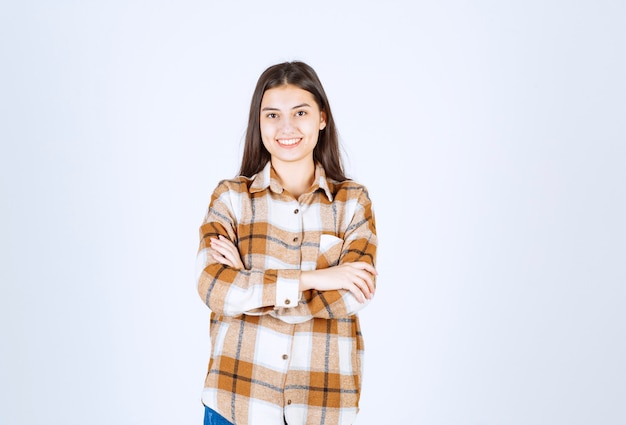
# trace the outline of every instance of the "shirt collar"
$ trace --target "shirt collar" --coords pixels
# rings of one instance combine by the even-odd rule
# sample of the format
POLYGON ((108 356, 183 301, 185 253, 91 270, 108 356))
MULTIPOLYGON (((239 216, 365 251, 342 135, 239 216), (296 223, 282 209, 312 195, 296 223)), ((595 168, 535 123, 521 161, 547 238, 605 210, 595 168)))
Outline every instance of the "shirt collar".
MULTIPOLYGON (((269 160, 264 168, 258 173, 252 177, 253 181, 250 187, 250 192, 253 193, 268 189, 276 193, 282 193, 284 189, 280 183, 275 171, 271 166, 271 162, 269 160)), ((314 181, 308 193, 313 192, 319 189, 323 190, 330 202, 332 202, 333 198, 330 188, 330 185, 326 177, 325 171, 323 167, 320 163, 317 163, 315 169, 315 174, 314 181)))

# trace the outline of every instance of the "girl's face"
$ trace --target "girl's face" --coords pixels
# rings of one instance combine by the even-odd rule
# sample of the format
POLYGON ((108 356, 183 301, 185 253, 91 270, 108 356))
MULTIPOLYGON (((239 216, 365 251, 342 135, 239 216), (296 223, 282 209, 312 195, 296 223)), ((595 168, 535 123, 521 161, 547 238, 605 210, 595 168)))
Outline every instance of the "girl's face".
POLYGON ((261 101, 260 130, 263 144, 271 156, 272 163, 275 167, 282 163, 304 163, 313 161, 313 152, 318 140, 319 132, 326 127, 325 114, 319 107, 311 93, 294 85, 285 85, 266 90, 261 101))

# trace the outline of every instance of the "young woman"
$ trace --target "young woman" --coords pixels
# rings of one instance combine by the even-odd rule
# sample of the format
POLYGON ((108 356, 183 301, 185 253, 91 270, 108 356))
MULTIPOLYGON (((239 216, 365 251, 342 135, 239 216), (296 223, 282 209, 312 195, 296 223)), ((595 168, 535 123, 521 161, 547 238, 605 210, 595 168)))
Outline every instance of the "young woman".
POLYGON ((338 136, 328 100, 318 77, 311 67, 299 61, 273 65, 261 74, 253 94, 241 168, 238 177, 220 182, 212 195, 209 208, 200 230, 200 245, 198 253, 198 291, 211 312, 210 332, 212 348, 202 399, 205 409, 205 424, 267 425, 352 424, 356 416, 360 394, 363 342, 357 312, 371 300, 375 290, 375 261, 377 241, 372 205, 365 187, 345 177, 339 150, 338 136))

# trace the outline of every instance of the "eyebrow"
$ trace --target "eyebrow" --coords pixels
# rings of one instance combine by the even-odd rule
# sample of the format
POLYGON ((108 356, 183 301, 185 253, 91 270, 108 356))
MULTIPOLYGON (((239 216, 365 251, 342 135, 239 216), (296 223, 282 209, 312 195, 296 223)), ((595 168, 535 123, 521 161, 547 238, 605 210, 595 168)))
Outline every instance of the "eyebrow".
MULTIPOLYGON (((292 110, 304 107, 310 107, 312 106, 307 103, 304 103, 300 104, 291 108, 292 110)), ((260 110, 265 111, 278 111, 279 109, 280 108, 269 107, 265 107, 260 110)))

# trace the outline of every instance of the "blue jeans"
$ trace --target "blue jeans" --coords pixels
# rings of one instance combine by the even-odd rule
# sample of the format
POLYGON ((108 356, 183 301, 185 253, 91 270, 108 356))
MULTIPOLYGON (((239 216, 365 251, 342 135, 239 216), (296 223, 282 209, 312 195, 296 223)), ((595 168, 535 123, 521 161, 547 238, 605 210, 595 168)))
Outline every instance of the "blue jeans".
POLYGON ((223 417, 213 410, 205 406, 204 425, 233 425, 223 417))
MULTIPOLYGON (((204 425, 233 425, 219 414, 213 410, 205 406, 204 425)), ((286 425, 286 420, 285 423, 286 425)))

